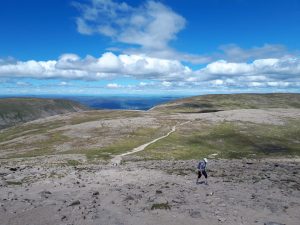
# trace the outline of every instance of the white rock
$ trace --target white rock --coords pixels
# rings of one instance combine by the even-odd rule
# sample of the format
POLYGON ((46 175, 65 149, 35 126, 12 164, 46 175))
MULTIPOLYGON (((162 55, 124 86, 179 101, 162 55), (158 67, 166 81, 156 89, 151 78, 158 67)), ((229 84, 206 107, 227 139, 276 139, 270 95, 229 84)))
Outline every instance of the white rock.
POLYGON ((3 178, 7 180, 15 179, 15 176, 11 174, 9 174, 3 177, 3 178))

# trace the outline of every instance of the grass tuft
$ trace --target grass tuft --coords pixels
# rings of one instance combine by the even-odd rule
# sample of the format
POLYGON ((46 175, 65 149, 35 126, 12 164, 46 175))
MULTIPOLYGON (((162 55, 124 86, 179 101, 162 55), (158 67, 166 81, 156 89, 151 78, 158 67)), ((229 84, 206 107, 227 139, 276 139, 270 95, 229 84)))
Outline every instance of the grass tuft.
POLYGON ((77 166, 83 164, 77 160, 68 160, 67 163, 68 166, 77 166))
POLYGON ((171 210, 171 206, 167 203, 169 202, 165 203, 155 203, 151 206, 151 210, 171 210))

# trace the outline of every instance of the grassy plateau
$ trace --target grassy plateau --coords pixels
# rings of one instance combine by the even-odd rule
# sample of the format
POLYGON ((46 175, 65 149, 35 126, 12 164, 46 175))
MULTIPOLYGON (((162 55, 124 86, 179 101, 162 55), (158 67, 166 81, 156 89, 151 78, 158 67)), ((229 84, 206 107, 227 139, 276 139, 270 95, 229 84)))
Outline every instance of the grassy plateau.
MULTIPOLYGON (((234 158, 287 157, 300 157, 300 94, 240 94, 236 95, 216 95, 200 96, 173 101, 156 107, 149 111, 99 110, 76 112, 16 125, 5 129, 0 130, 0 158, 34 157, 47 155, 84 154, 88 160, 108 160, 114 156, 131 150, 136 147, 168 133, 175 124, 179 124, 186 120, 190 122, 183 125, 178 125, 176 131, 167 137, 148 146, 144 151, 134 154, 138 158, 143 160, 154 159, 172 159, 176 160, 197 159, 204 157, 217 158, 234 158), (221 111, 228 111, 234 109, 263 109, 257 117, 274 114, 281 123, 271 123, 242 121, 234 117, 231 121, 219 118, 224 116, 221 111)), ((14 104, 10 106, 4 100, 0 100, 1 111, 0 115, 13 111, 17 115, 19 110, 27 110, 26 105, 31 105, 31 111, 37 105, 39 109, 42 100, 29 99, 30 104, 22 99, 25 103, 20 105, 14 104)), ((45 100, 44 105, 48 109, 53 106, 45 100)), ((77 165, 76 161, 68 161, 67 165, 77 165)), ((63 107, 68 108, 65 104, 70 104, 62 101, 63 107)), ((236 115, 239 115, 239 111, 235 111, 236 115)))

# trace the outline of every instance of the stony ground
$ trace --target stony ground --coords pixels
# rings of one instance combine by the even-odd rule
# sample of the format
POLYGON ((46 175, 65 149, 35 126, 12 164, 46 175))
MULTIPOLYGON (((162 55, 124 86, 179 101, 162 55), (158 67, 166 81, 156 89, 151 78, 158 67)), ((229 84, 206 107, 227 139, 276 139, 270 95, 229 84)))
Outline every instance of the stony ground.
POLYGON ((213 224, 277 224, 298 225, 300 220, 299 210, 300 204, 300 159, 228 160, 210 160, 208 169, 209 179, 208 186, 201 182, 196 185, 195 161, 128 161, 116 167, 104 163, 94 164, 86 164, 81 155, 52 156, 28 159, 2 160, 0 165, 0 224, 9 225, 86 224, 84 225, 101 224, 131 225, 140 224, 213 224), (83 162, 79 165, 72 165, 71 159, 83 162))

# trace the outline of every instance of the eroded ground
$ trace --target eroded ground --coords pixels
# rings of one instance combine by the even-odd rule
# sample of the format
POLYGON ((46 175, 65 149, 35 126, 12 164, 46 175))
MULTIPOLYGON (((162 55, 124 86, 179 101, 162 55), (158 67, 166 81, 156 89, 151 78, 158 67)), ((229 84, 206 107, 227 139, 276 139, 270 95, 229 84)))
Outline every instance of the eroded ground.
POLYGON ((14 225, 35 224, 148 224, 260 224, 271 222, 293 225, 299 224, 300 218, 299 212, 300 202, 300 161, 295 159, 233 160, 209 160, 209 184, 196 184, 195 160, 183 161, 149 161, 127 162, 118 167, 113 167, 109 164, 87 165, 82 157, 68 155, 69 158, 59 159, 54 156, 45 158, 1 162, 0 173, 1 184, 0 191, 0 224, 14 225), (71 160, 76 160, 83 164, 73 166, 71 160))

